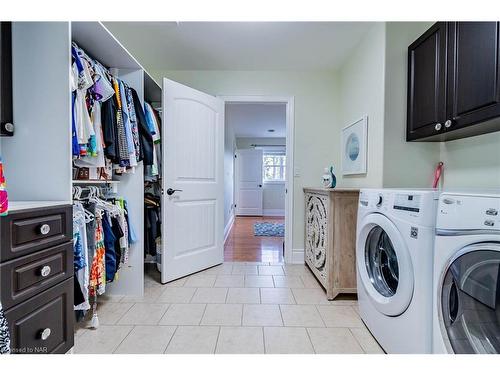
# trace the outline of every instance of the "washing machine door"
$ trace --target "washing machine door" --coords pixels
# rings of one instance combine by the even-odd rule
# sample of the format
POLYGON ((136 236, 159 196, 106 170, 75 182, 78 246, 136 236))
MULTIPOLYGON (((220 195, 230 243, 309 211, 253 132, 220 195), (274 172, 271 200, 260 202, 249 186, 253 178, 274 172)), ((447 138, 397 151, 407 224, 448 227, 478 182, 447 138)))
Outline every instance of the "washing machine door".
POLYGON ((362 220, 357 241, 357 266, 359 275, 363 285, 371 301, 378 311, 388 316, 397 316, 403 313, 408 307, 413 296, 414 282, 413 266, 408 248, 401 234, 395 225, 385 216, 381 214, 369 214, 362 220))
POLYGON ((439 286, 438 305, 440 327, 443 338, 449 352, 460 353, 500 353, 500 242, 488 242, 469 245, 458 252, 451 261, 441 276, 439 286))

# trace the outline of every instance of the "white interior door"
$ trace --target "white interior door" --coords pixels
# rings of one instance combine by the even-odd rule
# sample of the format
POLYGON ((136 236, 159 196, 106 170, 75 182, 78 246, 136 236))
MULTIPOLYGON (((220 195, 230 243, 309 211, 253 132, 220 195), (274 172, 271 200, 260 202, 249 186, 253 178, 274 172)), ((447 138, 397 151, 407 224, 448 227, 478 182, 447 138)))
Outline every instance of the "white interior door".
POLYGON ((247 149, 243 150, 238 150, 236 160, 237 168, 236 183, 237 199, 236 214, 243 216, 261 216, 263 212, 263 152, 261 149, 247 149))
POLYGON ((161 278, 163 283, 191 274, 223 262, 223 211, 224 207, 223 190, 224 117, 224 103, 220 99, 164 78, 163 87, 163 131, 162 140, 164 153, 162 166, 164 179, 163 183, 162 212, 163 222, 162 241, 163 251, 161 264, 162 274, 161 278))

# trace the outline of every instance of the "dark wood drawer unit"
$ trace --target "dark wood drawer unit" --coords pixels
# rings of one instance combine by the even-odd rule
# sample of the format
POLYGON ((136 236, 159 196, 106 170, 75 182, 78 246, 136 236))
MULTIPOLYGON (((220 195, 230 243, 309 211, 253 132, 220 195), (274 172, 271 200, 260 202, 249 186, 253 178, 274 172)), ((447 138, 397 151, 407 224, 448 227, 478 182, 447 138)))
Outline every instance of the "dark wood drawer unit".
POLYGON ((53 206, 50 202, 18 202, 7 216, 0 217, 0 298, 9 326, 11 338, 11 348, 13 353, 66 353, 72 348, 74 340, 74 272, 72 208, 71 204, 53 206))
POLYGON ((13 353, 28 353, 32 354, 43 353, 66 353, 71 349, 74 343, 73 283, 73 279, 67 279, 34 297, 6 311, 5 316, 8 322, 11 336, 11 348, 13 353))
POLYGON ((438 22, 408 47, 408 92, 407 115, 407 141, 417 140, 432 141, 445 141, 483 134, 500 130, 500 22, 438 22))
POLYGON ((0 219, 0 262, 4 262, 11 259, 32 253, 36 251, 68 241, 72 240, 72 207, 69 205, 55 207, 34 209, 30 210, 14 212, 0 219))
POLYGON ((40 292, 64 280, 73 275, 73 249, 71 243, 65 243, 60 245, 25 256, 0 264, 0 297, 4 309, 8 309, 16 304, 36 295, 40 292))

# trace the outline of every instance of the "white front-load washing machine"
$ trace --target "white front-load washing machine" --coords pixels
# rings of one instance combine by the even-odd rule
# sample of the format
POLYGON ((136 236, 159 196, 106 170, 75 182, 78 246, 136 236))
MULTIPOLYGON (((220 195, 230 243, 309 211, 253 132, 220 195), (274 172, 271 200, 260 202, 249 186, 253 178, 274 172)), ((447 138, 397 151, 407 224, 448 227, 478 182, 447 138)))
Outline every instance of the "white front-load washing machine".
POLYGON ((464 192, 445 192, 440 196, 437 215, 434 266, 433 321, 433 353, 500 353, 500 191, 486 191, 478 192, 466 191, 464 192))
POLYGON ((430 353, 432 340, 432 265, 436 210, 439 193, 435 190, 426 189, 416 190, 388 189, 362 189, 360 193, 358 213, 356 250, 358 301, 361 318, 384 350, 388 353, 430 353))

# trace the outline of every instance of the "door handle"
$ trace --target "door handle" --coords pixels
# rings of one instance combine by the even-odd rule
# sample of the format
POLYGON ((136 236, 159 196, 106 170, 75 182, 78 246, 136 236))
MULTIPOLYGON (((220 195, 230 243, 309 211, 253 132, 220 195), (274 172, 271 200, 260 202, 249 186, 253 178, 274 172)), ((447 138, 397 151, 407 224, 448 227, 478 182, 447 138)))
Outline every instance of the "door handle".
POLYGON ((172 195, 176 192, 181 192, 184 190, 176 189, 168 188, 166 192, 168 193, 166 194, 170 196, 172 195))

